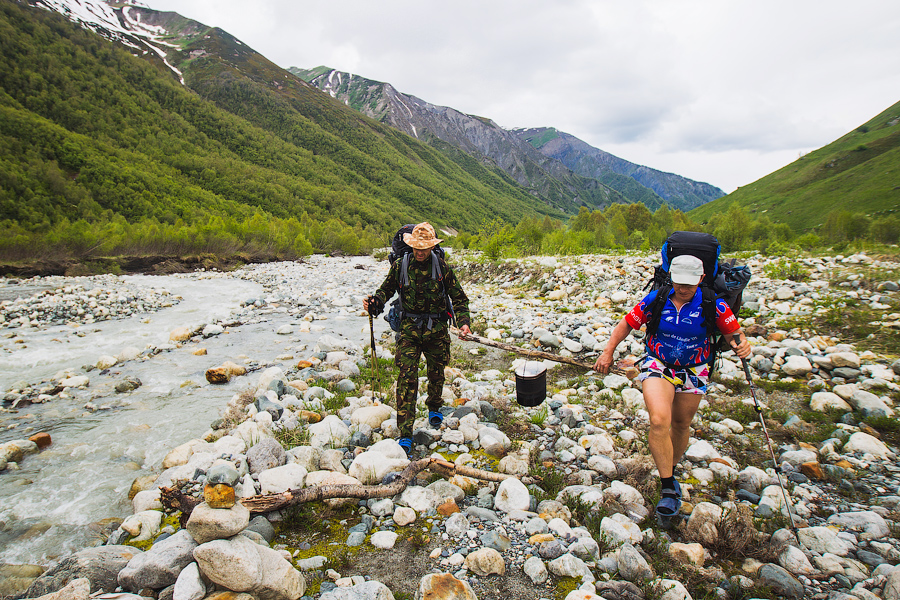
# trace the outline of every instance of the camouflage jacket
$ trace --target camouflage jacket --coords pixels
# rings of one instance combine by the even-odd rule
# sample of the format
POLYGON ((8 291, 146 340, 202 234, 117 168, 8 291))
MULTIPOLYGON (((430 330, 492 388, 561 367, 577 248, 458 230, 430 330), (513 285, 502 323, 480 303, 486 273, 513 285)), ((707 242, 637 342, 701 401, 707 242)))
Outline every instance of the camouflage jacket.
MULTIPOLYGON (((432 259, 421 262, 411 259, 408 266, 409 285, 402 290, 402 295, 404 310, 409 313, 444 313, 446 309, 444 294, 440 281, 431 279, 432 259)), ((452 269, 445 260, 440 259, 441 270, 444 275, 444 286, 453 304, 457 326, 470 325, 469 301, 452 269)), ((395 260, 385 280, 375 294, 385 304, 400 288, 401 270, 402 260, 395 260)))

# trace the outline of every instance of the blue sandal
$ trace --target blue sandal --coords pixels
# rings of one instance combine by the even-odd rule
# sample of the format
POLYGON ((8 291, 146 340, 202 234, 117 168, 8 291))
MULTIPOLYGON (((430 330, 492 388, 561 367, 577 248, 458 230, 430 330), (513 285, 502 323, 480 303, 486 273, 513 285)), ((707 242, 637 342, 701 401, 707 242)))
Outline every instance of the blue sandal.
POLYGON ((674 482, 675 488, 663 488, 661 492, 662 497, 656 507, 656 513, 664 517, 671 517, 677 515, 680 510, 682 502, 682 494, 680 486, 677 480, 674 482))
POLYGON ((402 449, 403 448, 408 458, 412 456, 412 439, 407 437, 403 437, 398 440, 398 443, 402 449))
POLYGON ((440 427, 444 418, 442 413, 438 411, 429 411, 428 420, 431 427, 436 429, 440 427))

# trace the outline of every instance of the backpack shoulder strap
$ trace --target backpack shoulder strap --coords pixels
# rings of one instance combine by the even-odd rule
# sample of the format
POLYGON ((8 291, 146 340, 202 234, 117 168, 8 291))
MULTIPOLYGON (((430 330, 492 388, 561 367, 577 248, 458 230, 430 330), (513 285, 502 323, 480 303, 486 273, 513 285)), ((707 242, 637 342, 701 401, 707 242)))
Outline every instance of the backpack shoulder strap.
POLYGON ((719 297, 711 287, 705 286, 701 286, 702 302, 701 308, 704 319, 704 323, 710 336, 714 335, 716 331, 716 327, 717 311, 716 304, 719 297))
POLYGON ((409 285, 408 269, 410 257, 412 253, 405 253, 401 259, 400 276, 399 286, 401 289, 409 285))
POLYGON ((651 315, 646 327, 646 334, 648 337, 656 332, 659 326, 661 319, 661 314, 667 300, 672 290, 671 285, 664 285, 656 291, 657 295, 647 308, 647 312, 651 315))
POLYGON ((716 363, 719 350, 719 344, 720 338, 716 323, 717 317, 717 303, 720 297, 713 288, 708 286, 701 286, 702 296, 702 302, 701 309, 708 336, 710 352, 707 362, 710 374, 716 369, 716 363))

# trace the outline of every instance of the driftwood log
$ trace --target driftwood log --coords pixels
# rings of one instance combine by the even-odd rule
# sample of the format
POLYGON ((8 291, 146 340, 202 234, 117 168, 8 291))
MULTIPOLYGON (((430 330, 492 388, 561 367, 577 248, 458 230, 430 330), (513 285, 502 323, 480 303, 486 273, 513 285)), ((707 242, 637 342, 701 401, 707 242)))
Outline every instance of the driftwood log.
MULTIPOLYGON (((499 342, 473 334, 469 334, 460 338, 465 341, 473 341, 483 345, 494 347, 528 357, 536 359, 548 360, 572 365, 586 369, 593 370, 593 364, 579 361, 573 358, 536 350, 533 350, 499 342)), ((639 371, 634 367, 618 368, 620 367, 611 367, 610 372, 626 376, 631 379, 637 375, 639 371)), ((458 335, 458 330, 454 328, 450 328, 452 332, 458 335)))
MULTIPOLYGON (((241 499, 241 504, 248 508, 252 514, 261 514, 286 508, 292 505, 335 498, 353 498, 364 499, 390 497, 403 492, 420 472, 427 469, 447 477, 459 475, 487 481, 498 482, 513 476, 494 472, 486 471, 436 458, 424 458, 410 463, 391 484, 383 485, 364 485, 348 484, 315 486, 299 489, 293 489, 279 493, 259 495, 241 499)), ((162 487, 160 500, 165 510, 179 510, 182 514, 181 521, 186 522, 192 511, 202 500, 183 493, 175 487, 162 487)))

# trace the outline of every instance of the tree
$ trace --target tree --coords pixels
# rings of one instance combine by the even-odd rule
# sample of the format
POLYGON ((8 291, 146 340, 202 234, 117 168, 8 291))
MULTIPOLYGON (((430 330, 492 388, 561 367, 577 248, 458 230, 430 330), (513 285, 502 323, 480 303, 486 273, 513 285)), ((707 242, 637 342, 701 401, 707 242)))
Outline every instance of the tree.
POLYGON ((631 232, 635 232, 640 231, 644 233, 651 223, 653 218, 652 214, 643 203, 638 202, 628 205, 625 212, 625 217, 626 225, 631 232))
POLYGON ((876 241, 888 244, 896 244, 900 238, 900 219, 894 214, 874 220, 871 224, 870 229, 870 236, 876 241))
POLYGON ((725 251, 731 251, 743 248, 751 233, 751 223, 748 213, 736 202, 731 205, 729 209, 722 219, 720 219, 713 233, 718 239, 725 251))
POLYGON ((656 226, 664 231, 666 236, 667 236, 676 230, 674 224, 674 216, 672 211, 667 204, 662 204, 653 214, 653 222, 656 226))

